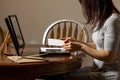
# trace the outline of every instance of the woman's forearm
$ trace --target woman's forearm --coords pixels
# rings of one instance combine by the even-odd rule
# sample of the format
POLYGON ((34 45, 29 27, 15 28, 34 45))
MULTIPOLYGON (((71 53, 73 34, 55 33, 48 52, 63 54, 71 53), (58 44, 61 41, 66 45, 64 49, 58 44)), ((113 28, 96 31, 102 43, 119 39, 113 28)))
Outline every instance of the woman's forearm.
POLYGON ((86 43, 83 42, 83 43, 92 48, 96 49, 96 46, 94 42, 90 42, 86 43))
POLYGON ((102 50, 96 50, 95 48, 91 47, 90 46, 90 45, 82 43, 79 45, 81 46, 81 50, 85 52, 87 54, 97 59, 108 62, 112 62, 116 56, 114 52, 110 52, 102 50))

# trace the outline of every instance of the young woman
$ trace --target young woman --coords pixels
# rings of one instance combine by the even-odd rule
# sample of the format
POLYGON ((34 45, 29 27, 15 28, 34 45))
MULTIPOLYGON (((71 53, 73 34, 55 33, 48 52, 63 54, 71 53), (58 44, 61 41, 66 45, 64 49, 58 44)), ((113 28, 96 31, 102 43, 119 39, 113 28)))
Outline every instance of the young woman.
POLYGON ((74 40, 70 38, 67 38, 63 41, 65 41, 64 49, 67 51, 68 51, 72 52, 81 50, 85 52, 85 54, 87 54, 94 58, 94 61, 95 67, 92 71, 92 68, 88 70, 88 68, 82 68, 79 70, 78 71, 69 73, 65 75, 66 79, 67 80, 120 80, 120 13, 115 7, 113 4, 112 0, 79 0, 80 4, 81 4, 82 10, 87 21, 86 25, 87 24, 92 24, 93 26, 93 30, 92 35, 93 43, 89 43, 79 42, 74 40))

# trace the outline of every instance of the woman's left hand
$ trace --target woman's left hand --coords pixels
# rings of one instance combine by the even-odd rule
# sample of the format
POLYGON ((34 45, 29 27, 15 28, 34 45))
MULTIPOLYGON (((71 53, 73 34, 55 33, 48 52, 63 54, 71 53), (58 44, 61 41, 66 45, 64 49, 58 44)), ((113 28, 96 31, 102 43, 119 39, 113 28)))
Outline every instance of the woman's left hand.
POLYGON ((71 52, 78 51, 82 48, 80 46, 80 42, 78 42, 78 41, 71 38, 66 38, 65 40, 64 38, 65 45, 64 43, 63 48, 67 51, 71 52))

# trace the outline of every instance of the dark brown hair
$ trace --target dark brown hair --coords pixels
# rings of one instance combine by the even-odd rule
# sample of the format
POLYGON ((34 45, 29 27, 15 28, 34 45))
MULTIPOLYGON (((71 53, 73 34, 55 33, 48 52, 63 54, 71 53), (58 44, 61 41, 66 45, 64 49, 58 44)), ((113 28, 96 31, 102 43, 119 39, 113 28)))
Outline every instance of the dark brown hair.
POLYGON ((83 11, 83 12, 87 18, 87 24, 94 24, 93 29, 98 22, 99 22, 97 30, 98 29, 100 29, 103 25, 108 17, 113 13, 113 11, 119 14, 120 14, 120 13, 115 7, 112 1, 113 0, 79 0, 80 3, 82 7, 83 11))

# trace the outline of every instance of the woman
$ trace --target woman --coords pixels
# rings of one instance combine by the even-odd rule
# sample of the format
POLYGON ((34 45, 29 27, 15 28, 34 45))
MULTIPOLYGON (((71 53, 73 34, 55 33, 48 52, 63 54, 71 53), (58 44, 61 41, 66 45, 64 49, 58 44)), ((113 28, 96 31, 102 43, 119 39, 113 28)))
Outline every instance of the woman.
POLYGON ((93 26, 93 31, 92 35, 93 43, 85 43, 76 41, 70 38, 67 38, 63 41, 65 41, 64 50, 72 52, 81 50, 83 51, 88 55, 89 55, 94 58, 94 62, 95 66, 94 70, 86 70, 89 68, 82 68, 79 70, 75 72, 69 73, 65 75, 66 79, 67 80, 120 80, 120 13, 115 7, 113 4, 112 0, 79 0, 80 4, 81 4, 82 10, 87 21, 86 25, 87 24, 92 24, 93 26))

